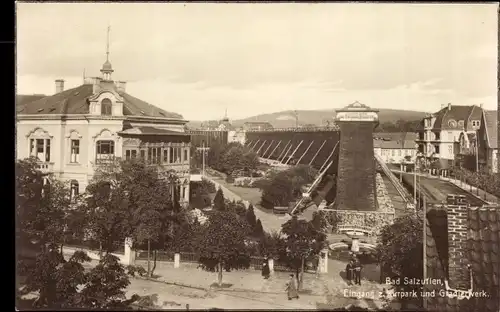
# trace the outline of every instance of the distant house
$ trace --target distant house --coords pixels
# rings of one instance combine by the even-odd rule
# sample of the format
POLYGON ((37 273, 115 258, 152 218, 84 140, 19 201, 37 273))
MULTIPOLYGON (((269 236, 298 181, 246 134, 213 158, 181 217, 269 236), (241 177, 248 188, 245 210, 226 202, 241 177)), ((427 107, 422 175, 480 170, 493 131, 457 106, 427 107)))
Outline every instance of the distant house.
POLYGON ((497 119, 497 111, 491 111, 483 110, 482 116, 479 129, 475 132, 463 132, 460 134, 459 141, 456 145, 458 150, 457 158, 461 167, 474 171, 478 169, 481 171, 484 170, 493 173, 498 173, 498 158, 497 119))
POLYGON ((500 207, 469 207, 465 205, 435 205, 428 208, 425 220, 425 244, 426 274, 423 281, 440 281, 440 283, 429 283, 423 286, 426 293, 435 292, 435 296, 424 296, 427 311, 473 311, 496 312, 500 311, 500 288, 499 284, 500 276, 499 265, 500 239, 500 207), (466 296, 469 289, 474 294, 469 299, 452 297, 462 290, 466 296), (449 286, 447 294, 445 280, 449 286))
POLYGON ((243 145, 245 145, 246 141, 246 136, 245 131, 241 128, 234 130, 230 130, 228 133, 228 143, 235 142, 237 142, 243 145))
POLYGON ((268 122, 245 122, 243 126, 243 130, 246 131, 269 131, 274 129, 274 127, 268 122))
POLYGON ((385 163, 395 164, 399 164, 407 162, 414 163, 417 152, 415 144, 415 135, 412 133, 399 133, 397 134, 393 133, 388 136, 383 136, 386 134, 382 134, 382 138, 378 136, 374 137, 374 153, 378 155, 383 159, 385 163))
POLYGON ((436 160, 440 171, 447 171, 456 165, 456 156, 459 152, 456 148, 461 133, 474 133, 480 128, 481 124, 483 110, 481 106, 460 106, 448 104, 447 106, 443 106, 438 112, 426 116, 421 122, 417 128, 418 137, 416 141, 419 146, 419 152, 430 160, 436 160))

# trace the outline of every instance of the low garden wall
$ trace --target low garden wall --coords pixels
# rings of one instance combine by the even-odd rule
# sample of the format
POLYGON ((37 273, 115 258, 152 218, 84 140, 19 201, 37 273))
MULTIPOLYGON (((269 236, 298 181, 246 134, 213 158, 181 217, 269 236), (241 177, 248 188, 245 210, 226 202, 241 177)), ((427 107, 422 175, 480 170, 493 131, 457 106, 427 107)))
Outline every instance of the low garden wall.
POLYGON ((371 230, 368 231, 370 236, 376 236, 379 234, 383 227, 394 223, 394 213, 377 211, 370 212, 366 212, 347 210, 321 210, 320 213, 323 214, 328 222, 332 227, 332 232, 340 233, 339 229, 347 227, 366 229, 371 230))

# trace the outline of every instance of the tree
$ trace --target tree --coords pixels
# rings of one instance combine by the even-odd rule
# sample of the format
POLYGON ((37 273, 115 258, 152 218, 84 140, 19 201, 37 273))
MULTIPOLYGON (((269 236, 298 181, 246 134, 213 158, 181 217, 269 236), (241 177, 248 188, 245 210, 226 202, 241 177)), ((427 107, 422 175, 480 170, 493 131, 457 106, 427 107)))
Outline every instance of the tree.
POLYGON ((114 309, 123 307, 125 299, 125 289, 130 283, 129 279, 123 266, 119 263, 119 259, 115 256, 107 253, 100 261, 99 264, 88 273, 87 278, 87 282, 84 288, 81 292, 86 306, 92 309, 114 309))
POLYGON ((221 188, 219 188, 216 193, 215 197, 214 198, 214 209, 220 211, 225 211, 226 209, 225 201, 223 192, 221 188))
POLYGON ((283 250, 281 251, 282 255, 280 259, 284 260, 287 266, 295 270, 298 280, 299 288, 302 288, 302 279, 305 261, 315 260, 321 251, 327 244, 326 235, 316 230, 312 224, 304 220, 300 220, 295 216, 283 224, 281 232, 285 235, 283 250))
MULTIPOLYGON (((397 218, 394 223, 383 228, 379 236, 379 243, 377 247, 380 265, 391 278, 409 278, 422 279, 423 265, 421 260, 417 259, 423 259, 422 220, 417 214, 412 214, 403 217, 397 218)), ((410 291, 415 290, 420 292, 419 285, 408 285, 402 282, 398 291, 410 291)))
POLYGON ((264 230, 260 219, 258 219, 254 228, 254 236, 258 238, 262 237, 264 234, 264 230))
POLYGON ((62 245, 67 224, 69 212, 70 200, 70 193, 69 189, 65 183, 56 179, 49 174, 44 174, 37 169, 37 158, 30 158, 28 159, 20 160, 16 162, 16 208, 18 243, 25 248, 33 246, 31 242, 36 241, 40 247, 44 248, 51 244, 62 245))
POLYGON ((217 268, 218 272, 218 284, 222 287, 222 270, 230 271, 232 269, 248 268, 250 264, 250 258, 247 251, 245 239, 250 232, 248 225, 235 214, 231 212, 223 211, 213 211, 208 220, 208 224, 203 230, 199 238, 197 248, 200 254, 200 263, 210 270, 217 268))
POLYGON ((264 232, 264 235, 260 238, 258 246, 258 251, 261 256, 267 256, 271 258, 278 257, 281 250, 284 245, 282 237, 279 233, 274 231, 270 233, 264 232))
POLYGON ((278 175, 268 184, 266 189, 263 190, 261 198, 262 206, 266 208, 271 209, 277 206, 288 206, 289 202, 293 201, 293 183, 287 176, 283 175, 278 175))
POLYGON ((313 182, 318 174, 317 170, 307 165, 299 165, 286 170, 274 173, 271 173, 268 178, 269 182, 260 183, 259 189, 261 187, 262 192, 261 202, 263 207, 270 209, 276 206, 288 206, 289 203, 302 195, 304 186, 313 182))
POLYGON ((320 232, 324 232, 326 229, 328 225, 328 223, 324 215, 320 214, 318 211, 314 211, 316 212, 313 212, 313 216, 311 222, 316 231, 320 232))
POLYGON ((251 229, 254 229, 256 225, 257 222, 256 217, 254 210, 254 208, 252 204, 250 204, 246 212, 246 220, 248 223, 251 229))
POLYGON ((34 307, 46 309, 88 309, 125 308, 136 299, 135 295, 131 300, 125 300, 124 289, 129 285, 129 280, 117 258, 111 255, 105 256, 100 262, 98 266, 86 273, 82 264, 91 260, 83 251, 76 251, 67 262, 59 252, 57 245, 52 244, 38 254, 34 263, 20 263, 19 274, 26 275, 24 292, 39 292, 39 297, 34 303, 34 307))
POLYGON ((137 161, 122 161, 101 171, 93 183, 89 185, 88 192, 90 196, 87 203, 87 208, 90 213, 89 223, 92 227, 97 238, 103 244, 103 248, 107 253, 112 250, 114 243, 123 244, 124 238, 129 237, 133 239, 135 247, 145 247, 148 251, 148 275, 152 274, 156 268, 157 250, 164 249, 167 242, 173 239, 174 225, 183 221, 179 218, 181 211, 175 189, 178 179, 174 173, 167 171, 165 179, 161 178, 157 167, 147 165, 143 162, 137 161), (153 267, 151 270, 149 257, 153 250, 153 267), (103 192, 105 183, 109 183, 114 186, 103 192))

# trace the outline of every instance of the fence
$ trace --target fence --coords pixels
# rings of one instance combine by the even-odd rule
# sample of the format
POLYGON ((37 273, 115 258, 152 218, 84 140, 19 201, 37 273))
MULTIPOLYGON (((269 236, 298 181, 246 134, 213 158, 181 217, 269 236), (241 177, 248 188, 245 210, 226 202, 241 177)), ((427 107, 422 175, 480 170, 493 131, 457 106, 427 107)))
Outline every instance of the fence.
MULTIPOLYGON (((180 263, 198 263, 199 255, 195 253, 191 252, 180 252, 180 263)), ((159 251, 157 254, 157 261, 174 262, 175 256, 175 252, 163 251, 159 251)), ((250 268, 256 270, 261 270, 265 258, 261 257, 252 256, 250 259, 250 268)), ((274 271, 287 272, 294 271, 280 261, 278 260, 274 262, 274 271)), ((316 272, 318 265, 318 261, 306 261, 306 265, 305 272, 314 273, 316 272)), ((148 260, 147 251, 138 250, 140 251, 136 251, 136 260, 148 260)), ((151 252, 150 259, 151 260, 153 259, 153 255, 151 252)))

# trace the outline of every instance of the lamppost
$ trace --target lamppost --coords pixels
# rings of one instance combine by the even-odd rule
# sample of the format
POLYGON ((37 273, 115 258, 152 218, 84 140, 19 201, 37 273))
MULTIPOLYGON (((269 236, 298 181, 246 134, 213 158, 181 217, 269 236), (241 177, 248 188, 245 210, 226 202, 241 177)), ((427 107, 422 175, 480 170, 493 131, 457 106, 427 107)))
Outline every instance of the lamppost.
POLYGON ((413 169, 414 177, 414 201, 415 209, 417 206, 417 173, 416 175, 417 167, 417 161, 422 153, 418 152, 419 145, 417 144, 415 145, 416 149, 416 152, 414 162, 414 171, 413 169))

